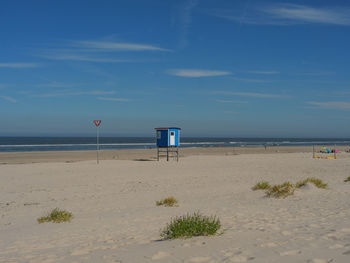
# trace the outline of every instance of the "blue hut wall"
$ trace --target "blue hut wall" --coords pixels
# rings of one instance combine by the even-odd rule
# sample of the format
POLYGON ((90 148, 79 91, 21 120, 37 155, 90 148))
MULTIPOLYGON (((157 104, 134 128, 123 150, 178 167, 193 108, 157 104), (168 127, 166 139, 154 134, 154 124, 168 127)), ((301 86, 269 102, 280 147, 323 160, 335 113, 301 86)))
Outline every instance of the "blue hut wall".
POLYGON ((158 130, 156 131, 157 133, 157 146, 160 147, 167 147, 168 145, 169 140, 168 137, 168 130, 158 130))

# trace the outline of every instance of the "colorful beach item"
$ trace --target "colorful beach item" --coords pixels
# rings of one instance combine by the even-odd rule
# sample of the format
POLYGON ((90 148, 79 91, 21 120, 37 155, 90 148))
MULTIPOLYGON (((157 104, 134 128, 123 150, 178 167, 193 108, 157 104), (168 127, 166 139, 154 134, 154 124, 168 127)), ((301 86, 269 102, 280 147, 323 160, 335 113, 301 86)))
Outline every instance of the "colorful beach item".
POLYGON ((340 151, 335 148, 336 147, 334 144, 334 148, 331 150, 327 147, 324 146, 320 149, 322 150, 317 151, 317 149, 315 152, 315 145, 313 145, 313 158, 316 159, 337 159, 337 158, 336 154, 340 151))

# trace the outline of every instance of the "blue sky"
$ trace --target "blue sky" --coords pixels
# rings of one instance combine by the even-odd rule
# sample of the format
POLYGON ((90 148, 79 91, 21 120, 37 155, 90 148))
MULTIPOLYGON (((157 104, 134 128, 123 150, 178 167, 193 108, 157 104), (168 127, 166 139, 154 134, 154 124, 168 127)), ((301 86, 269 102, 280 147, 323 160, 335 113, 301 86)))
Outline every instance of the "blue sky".
POLYGON ((153 128, 159 126, 180 126, 184 136, 273 137, 350 137, 350 1, 305 0, 301 1, 228 0, 118 1, 63 1, 33 1, 2 0, 0 13, 0 136, 94 136, 95 129, 91 121, 101 118, 101 136, 154 136, 153 128))

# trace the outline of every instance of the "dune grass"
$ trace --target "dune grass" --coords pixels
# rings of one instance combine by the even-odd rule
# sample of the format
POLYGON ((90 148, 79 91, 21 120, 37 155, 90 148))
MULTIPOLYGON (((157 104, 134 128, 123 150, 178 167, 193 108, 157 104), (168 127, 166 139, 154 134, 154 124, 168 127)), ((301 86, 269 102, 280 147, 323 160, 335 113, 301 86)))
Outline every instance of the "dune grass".
POLYGON ((296 188, 299 188, 307 184, 308 183, 313 183, 317 188, 326 189, 328 186, 328 184, 323 182, 322 180, 315 178, 308 178, 302 181, 297 182, 296 184, 296 188))
POLYGON ((170 223, 168 223, 166 227, 161 231, 161 237, 165 239, 188 238, 196 236, 204 236, 213 235, 217 233, 221 226, 220 220, 215 216, 209 216, 211 217, 201 215, 199 212, 195 212, 195 213, 182 216, 172 219, 170 223))
POLYGON ((66 222, 70 222, 73 217, 72 213, 69 212, 64 210, 61 210, 57 208, 55 208, 46 216, 45 217, 41 217, 37 219, 38 223, 50 222, 57 223, 66 222))
POLYGON ((270 186, 269 182, 265 181, 260 181, 262 182, 258 182, 254 187, 253 185, 252 190, 264 190, 269 189, 271 188, 271 184, 270 186))
POLYGON ((159 201, 156 201, 156 205, 159 206, 163 205, 167 207, 171 207, 178 206, 178 201, 172 196, 159 201))
MULTIPOLYGON (((328 184, 323 182, 322 180, 313 177, 311 178, 307 178, 304 180, 297 182, 295 185, 289 182, 282 183, 284 184, 269 186, 271 187, 266 189, 268 190, 265 192, 267 197, 281 198, 285 198, 288 196, 293 195, 295 190, 300 188, 308 183, 310 183, 314 184, 317 188, 326 189, 328 188, 328 184)), ((253 187, 253 191, 254 189, 258 184, 257 185, 253 187)), ((348 179, 349 179, 350 182, 350 176, 348 179)))
POLYGON ((350 176, 348 177, 343 181, 345 182, 349 182, 350 180, 350 176))
POLYGON ((266 191, 266 196, 268 197, 281 198, 285 198, 290 195, 293 195, 295 190, 295 186, 289 182, 285 182, 285 183, 278 185, 274 185, 266 191))

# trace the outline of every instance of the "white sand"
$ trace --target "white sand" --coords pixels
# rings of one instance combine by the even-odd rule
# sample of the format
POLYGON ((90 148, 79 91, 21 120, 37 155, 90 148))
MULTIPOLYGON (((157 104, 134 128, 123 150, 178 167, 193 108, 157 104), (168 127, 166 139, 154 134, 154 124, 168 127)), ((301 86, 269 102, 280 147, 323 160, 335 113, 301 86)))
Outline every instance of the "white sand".
POLYGON ((113 160, 103 161, 98 166, 92 161, 72 163, 45 163, 0 165, 0 262, 201 262, 350 262, 350 184, 343 181, 350 175, 350 154, 341 154, 338 160, 313 160, 310 153, 292 153, 288 154, 253 154, 222 156, 194 156, 182 158, 179 163, 171 162, 113 160), (159 232, 173 216, 199 211, 206 215, 216 215, 220 218, 224 232, 221 236, 159 241, 159 232), (266 198, 263 191, 252 191, 251 187, 258 181, 266 180, 272 183, 293 182, 313 176, 321 179, 329 184, 329 190, 320 190, 310 186, 296 192, 294 196, 283 199, 266 198), (73 222, 57 224, 51 223, 38 224, 36 220, 56 207, 70 211, 74 214, 73 222), (172 195, 179 200, 179 208, 156 207, 155 201, 172 195))

